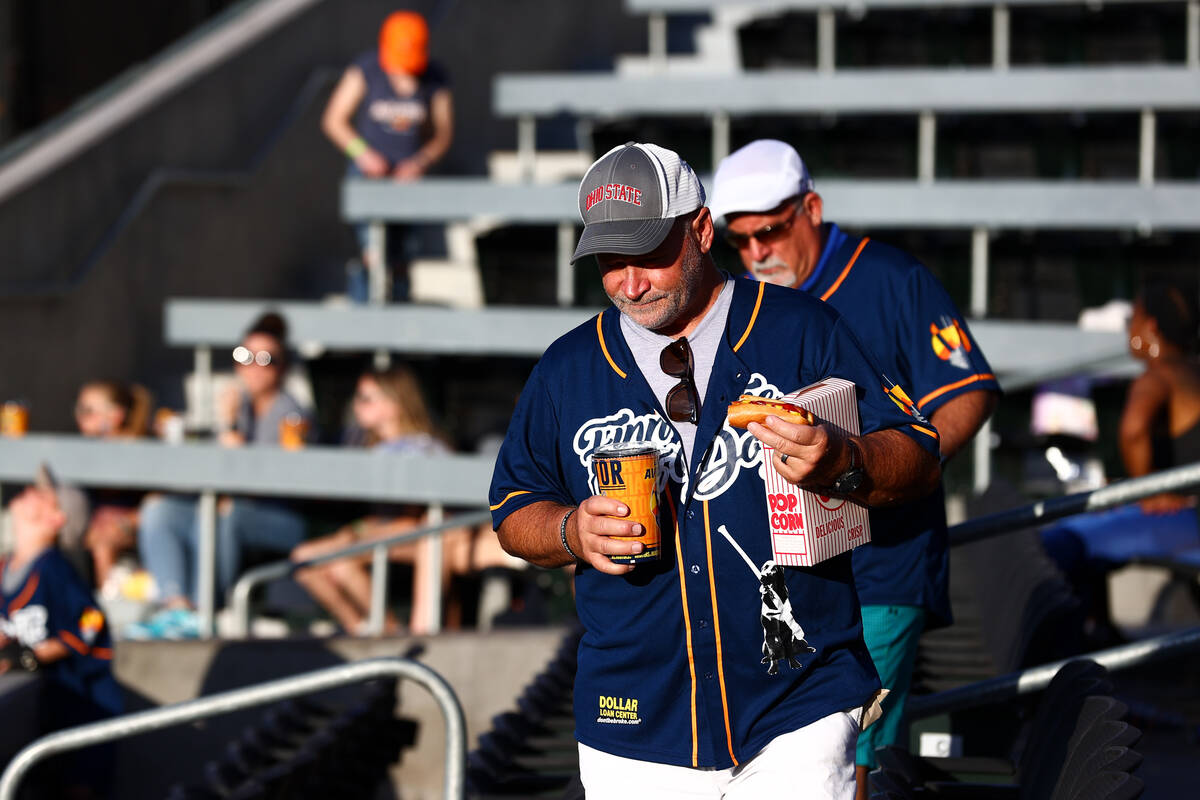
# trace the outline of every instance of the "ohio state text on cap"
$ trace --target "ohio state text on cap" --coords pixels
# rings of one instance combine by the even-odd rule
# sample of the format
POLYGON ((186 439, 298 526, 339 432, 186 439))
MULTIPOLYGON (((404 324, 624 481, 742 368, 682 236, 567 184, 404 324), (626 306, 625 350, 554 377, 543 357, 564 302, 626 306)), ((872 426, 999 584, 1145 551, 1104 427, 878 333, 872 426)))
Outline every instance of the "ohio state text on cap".
POLYGON ((640 255, 651 252, 666 238, 676 218, 700 208, 705 200, 704 190, 691 167, 672 151, 653 144, 629 143, 612 149, 591 166, 581 181, 578 200, 580 214, 585 227, 571 261, 599 253, 640 255))

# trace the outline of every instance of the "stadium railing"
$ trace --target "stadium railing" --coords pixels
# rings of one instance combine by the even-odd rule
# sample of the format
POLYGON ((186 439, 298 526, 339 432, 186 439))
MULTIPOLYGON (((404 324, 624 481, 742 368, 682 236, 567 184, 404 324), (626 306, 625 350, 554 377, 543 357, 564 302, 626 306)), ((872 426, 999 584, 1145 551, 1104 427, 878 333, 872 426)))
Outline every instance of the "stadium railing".
POLYGON ((1153 663, 1200 649, 1200 626, 1155 636, 1127 644, 1071 657, 990 679, 933 694, 914 697, 907 702, 906 717, 913 719, 1000 702, 1044 689, 1062 666, 1077 659, 1091 659, 1113 672, 1153 663))
POLYGON ((159 708, 134 713, 49 734, 28 745, 10 761, 0 778, 0 800, 15 800, 20 781, 37 762, 56 754, 204 719, 284 699, 384 677, 393 677, 413 680, 428 690, 439 706, 445 720, 445 759, 442 795, 449 800, 461 800, 465 795, 465 766, 467 747, 466 723, 461 705, 454 691, 438 673, 419 662, 398 658, 387 658, 350 663, 159 708))
MULTIPOLYGON (((218 494, 359 500, 430 505, 437 514, 442 506, 478 507, 488 491, 493 464, 491 457, 451 454, 413 457, 357 449, 315 446, 293 451, 270 447, 228 449, 211 442, 170 445, 149 441, 97 441, 78 436, 40 435, 0 439, 0 482, 29 483, 41 463, 48 463, 62 482, 91 487, 117 487, 199 494, 198 607, 202 637, 211 637, 215 608, 216 499, 218 494)), ((429 541, 434 574, 440 574, 440 537, 434 532, 429 541)), ((440 582, 433 581, 433 591, 440 592, 440 582)))
MULTIPOLYGON (((648 14, 648 61, 657 68, 665 68, 668 62, 667 47, 667 14, 713 13, 732 10, 748 15, 764 15, 790 11, 815 13, 817 18, 816 49, 818 69, 831 70, 835 68, 836 30, 836 11, 862 14, 873 9, 943 9, 975 6, 992 8, 992 66, 996 69, 1008 68, 1010 52, 1010 24, 1009 7, 1049 5, 1085 4, 1092 7, 1088 0, 1007 0, 1001 3, 994 0, 624 0, 627 12, 648 14)), ((1186 42, 1185 63, 1191 67, 1200 66, 1200 1, 1185 0, 1180 4, 1186 6, 1186 42)), ((1115 0, 1125 4, 1156 2, 1160 0, 1115 0)))
MULTIPOLYGON (((251 595, 254 588, 265 583, 289 577, 301 569, 370 552, 372 556, 371 567, 371 595, 367 626, 367 635, 381 635, 384 631, 385 608, 388 591, 387 551, 397 545, 418 541, 454 528, 490 524, 490 511, 476 513, 461 514, 409 532, 381 539, 361 542, 303 561, 282 560, 259 566, 242 574, 230 592, 229 601, 235 619, 233 635, 243 637, 250 636, 251 595)), ((440 581, 434 580, 430 582, 430 607, 433 618, 427 621, 430 630, 436 632, 440 627, 441 589, 440 581)))

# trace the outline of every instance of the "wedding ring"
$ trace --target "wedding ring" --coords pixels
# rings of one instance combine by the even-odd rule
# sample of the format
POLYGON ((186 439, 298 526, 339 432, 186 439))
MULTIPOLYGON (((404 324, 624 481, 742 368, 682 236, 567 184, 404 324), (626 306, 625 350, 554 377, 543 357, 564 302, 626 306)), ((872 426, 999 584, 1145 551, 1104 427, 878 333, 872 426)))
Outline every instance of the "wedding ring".
POLYGON ((780 459, 782 464, 786 464, 789 457, 788 454, 782 454, 781 452, 780 459))

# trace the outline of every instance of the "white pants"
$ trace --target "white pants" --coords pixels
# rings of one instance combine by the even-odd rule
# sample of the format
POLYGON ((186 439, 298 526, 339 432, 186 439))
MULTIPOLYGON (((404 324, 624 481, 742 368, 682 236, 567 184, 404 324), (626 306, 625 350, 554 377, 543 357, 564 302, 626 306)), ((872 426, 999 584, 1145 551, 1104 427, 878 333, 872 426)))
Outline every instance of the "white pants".
POLYGON ((808 800, 853 800, 855 793, 854 756, 861 710, 838 712, 795 731, 776 737, 749 760, 736 767, 723 769, 679 767, 616 756, 579 744, 579 758, 581 778, 588 800, 627 800, 671 798, 706 800, 783 800, 788 797, 808 800))

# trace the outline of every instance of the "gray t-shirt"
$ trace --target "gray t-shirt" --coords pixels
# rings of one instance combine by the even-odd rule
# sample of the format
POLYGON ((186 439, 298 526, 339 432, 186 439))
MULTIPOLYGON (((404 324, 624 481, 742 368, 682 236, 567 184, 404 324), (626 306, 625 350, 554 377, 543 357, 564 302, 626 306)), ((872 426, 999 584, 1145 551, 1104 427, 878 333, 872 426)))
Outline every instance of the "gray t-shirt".
POLYGON ((286 393, 281 391, 261 418, 255 418, 251 400, 243 394, 234 428, 238 432, 242 434, 248 444, 266 444, 275 445, 279 443, 279 433, 280 423, 289 413, 298 413, 310 425, 305 439, 312 441, 314 437, 311 416, 296 400, 286 393))
MULTIPOLYGON (((719 343, 724 332, 733 294, 733 279, 727 279, 715 303, 688 339, 694 362, 694 382, 700 398, 705 397, 719 343)), ((661 351, 675 339, 643 328, 622 313, 620 320, 621 330, 638 366, 664 410, 667 394, 680 380, 662 372, 659 360, 661 351)), ((667 420, 676 428, 683 443, 683 451, 689 471, 692 463, 697 426, 690 423, 667 420)))

